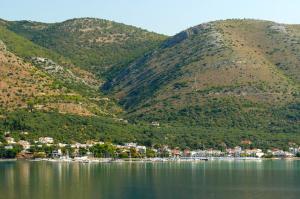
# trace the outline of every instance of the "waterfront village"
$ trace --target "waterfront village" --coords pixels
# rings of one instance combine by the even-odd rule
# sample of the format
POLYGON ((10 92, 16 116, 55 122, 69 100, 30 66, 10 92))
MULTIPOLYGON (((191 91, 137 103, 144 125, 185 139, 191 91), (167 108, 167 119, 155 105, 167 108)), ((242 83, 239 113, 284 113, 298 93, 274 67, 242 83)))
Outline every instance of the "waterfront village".
POLYGON ((300 158, 300 146, 289 147, 289 151, 285 151, 275 148, 264 151, 260 149, 244 149, 239 146, 232 148, 227 148, 223 150, 209 149, 195 150, 175 148, 170 148, 166 145, 162 145, 158 147, 148 147, 139 145, 136 143, 126 143, 120 145, 98 141, 90 140, 85 143, 78 143, 68 144, 55 142, 54 138, 48 137, 41 137, 31 143, 25 140, 20 140, 16 141, 10 134, 10 133, 6 131, 3 144, 0 141, 0 159, 21 159, 36 160, 85 162, 107 162, 138 161, 194 161, 219 160, 252 160, 266 158, 300 158))

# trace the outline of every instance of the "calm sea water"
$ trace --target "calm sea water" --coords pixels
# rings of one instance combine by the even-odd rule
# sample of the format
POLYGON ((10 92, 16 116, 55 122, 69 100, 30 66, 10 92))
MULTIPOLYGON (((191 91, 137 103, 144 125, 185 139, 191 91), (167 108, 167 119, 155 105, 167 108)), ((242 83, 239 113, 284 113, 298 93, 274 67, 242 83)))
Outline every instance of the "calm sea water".
POLYGON ((166 199, 216 199, 300 199, 300 161, 267 160, 265 161, 212 161, 196 163, 121 163, 91 164, 69 163, 33 162, 24 161, 10 162, 0 162, 0 199, 103 199, 145 199, 149 198, 166 199))

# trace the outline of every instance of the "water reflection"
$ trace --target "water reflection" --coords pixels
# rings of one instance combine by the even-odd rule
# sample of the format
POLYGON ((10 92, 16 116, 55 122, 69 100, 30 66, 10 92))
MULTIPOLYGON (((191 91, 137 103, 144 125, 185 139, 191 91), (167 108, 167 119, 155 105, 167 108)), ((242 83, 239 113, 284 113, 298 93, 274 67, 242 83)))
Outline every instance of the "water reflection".
POLYGON ((280 198, 298 199, 300 194, 300 161, 213 161, 194 163, 130 163, 96 164, 61 163, 17 161, 19 162, 0 162, 0 199, 48 199, 73 198, 71 199, 92 198, 102 199, 127 198, 133 199, 146 198, 162 198, 166 199, 187 198, 218 198, 227 199, 242 198, 273 199, 280 198))

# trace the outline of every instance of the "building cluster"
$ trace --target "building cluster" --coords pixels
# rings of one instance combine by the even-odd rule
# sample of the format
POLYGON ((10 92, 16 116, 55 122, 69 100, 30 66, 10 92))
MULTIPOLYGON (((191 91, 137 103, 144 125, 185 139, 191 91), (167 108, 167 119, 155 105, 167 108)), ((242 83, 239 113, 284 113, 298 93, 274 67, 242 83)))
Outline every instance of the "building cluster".
MULTIPOLYGON (((161 146, 157 148, 148 148, 145 146, 139 145, 136 143, 126 143, 123 145, 119 145, 111 144, 115 150, 119 153, 128 153, 130 158, 132 150, 141 155, 138 157, 147 157, 147 150, 151 150, 152 157, 177 158, 185 158, 218 157, 254 157, 258 158, 269 157, 294 157, 300 154, 300 147, 290 147, 288 151, 286 151, 279 149, 271 149, 263 151, 262 149, 244 149, 239 146, 232 148, 228 148, 224 150, 209 149, 203 150, 194 150, 186 149, 182 150, 178 148, 170 148, 166 145, 161 146)), ((84 155, 88 155, 93 156, 93 153, 89 149, 96 145, 104 145, 104 142, 98 141, 88 140, 85 144, 79 143, 68 144, 62 143, 55 143, 54 139, 50 137, 41 137, 37 140, 32 143, 25 140, 21 140, 17 141, 7 133, 5 135, 5 144, 1 143, 0 144, 4 146, 5 149, 13 149, 13 147, 17 145, 22 147, 23 151, 21 152, 30 152, 30 149, 33 147, 41 148, 45 146, 55 146, 55 150, 52 151, 52 157, 60 157, 64 156, 66 152, 65 148, 68 147, 73 151, 72 153, 77 157, 81 155, 80 150, 85 150, 84 155)))
MULTIPOLYGON (((67 143, 55 143, 54 139, 51 137, 41 137, 37 140, 31 143, 29 141, 23 140, 15 141, 15 139, 8 134, 10 133, 6 133, 5 136, 5 143, 0 143, 0 145, 4 145, 4 149, 10 150, 14 148, 16 146, 20 146, 22 149, 22 154, 27 153, 29 154, 32 148, 36 147, 41 149, 44 147, 52 147, 56 149, 51 152, 51 156, 57 158, 57 157, 61 157, 66 155, 66 150, 63 150, 66 148, 71 151, 73 155, 77 157, 80 156, 80 150, 85 150, 86 153, 83 155, 93 156, 92 152, 90 152, 90 149, 95 146, 98 145, 100 146, 106 144, 106 143, 100 141, 96 141, 90 140, 83 144, 81 143, 65 144, 67 143)), ((138 145, 137 143, 125 143, 124 145, 120 145, 110 144, 118 153, 128 153, 130 157, 130 152, 133 150, 137 153, 142 157, 146 156, 147 147, 145 146, 138 145)), ((72 154, 67 154, 70 155, 72 154)))

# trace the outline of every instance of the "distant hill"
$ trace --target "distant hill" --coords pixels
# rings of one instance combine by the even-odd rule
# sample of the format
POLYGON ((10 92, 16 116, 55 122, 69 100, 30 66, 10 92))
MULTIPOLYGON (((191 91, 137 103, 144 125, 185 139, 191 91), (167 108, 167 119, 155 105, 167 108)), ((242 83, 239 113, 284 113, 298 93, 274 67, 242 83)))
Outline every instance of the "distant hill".
POLYGON ((102 19, 88 18, 81 18, 77 19, 73 19, 58 23, 49 24, 29 21, 19 21, 11 22, 5 21, 6 27, 10 30, 25 37, 31 41, 43 47, 50 49, 59 54, 71 60, 73 64, 97 73, 100 77, 105 78, 109 77, 121 68, 150 50, 158 46, 158 45, 168 37, 130 26, 102 19))
POLYGON ((279 24, 267 21, 249 20, 227 20, 208 23, 193 27, 178 34, 164 42, 159 48, 139 59, 121 71, 110 81, 103 86, 103 90, 115 95, 127 110, 132 119, 190 124, 211 127, 263 128, 269 130, 279 126, 290 125, 299 128, 300 120, 298 112, 300 106, 299 102, 300 64, 300 26, 279 24))

